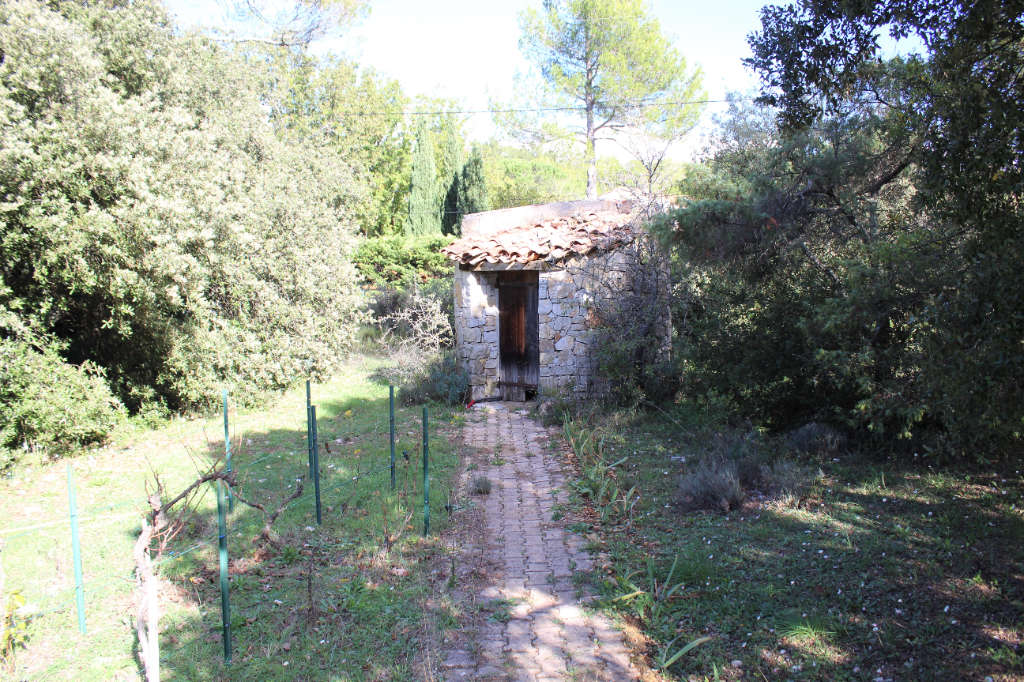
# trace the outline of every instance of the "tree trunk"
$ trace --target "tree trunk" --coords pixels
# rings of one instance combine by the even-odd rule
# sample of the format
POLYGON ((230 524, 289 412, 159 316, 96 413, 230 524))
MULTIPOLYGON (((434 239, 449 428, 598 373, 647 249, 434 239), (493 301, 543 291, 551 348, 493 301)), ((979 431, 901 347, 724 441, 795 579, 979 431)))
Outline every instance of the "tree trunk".
POLYGON ((592 103, 587 106, 586 115, 586 152, 587 174, 586 199, 597 199, 597 177, 595 143, 594 118, 593 104, 592 103))

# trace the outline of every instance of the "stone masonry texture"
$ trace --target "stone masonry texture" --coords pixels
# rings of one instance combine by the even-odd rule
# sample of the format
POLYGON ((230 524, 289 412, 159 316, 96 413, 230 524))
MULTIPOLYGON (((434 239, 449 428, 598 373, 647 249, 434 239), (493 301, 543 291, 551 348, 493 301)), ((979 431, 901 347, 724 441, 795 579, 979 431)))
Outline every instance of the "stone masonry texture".
MULTIPOLYGON (((616 250, 545 267, 538 272, 539 391, 550 394, 568 391, 588 395, 601 391, 595 376, 592 340, 595 321, 592 312, 596 300, 614 295, 617 288, 628 287, 629 259, 625 250, 616 250)), ((499 319, 497 282, 500 272, 469 270, 456 267, 454 277, 454 306, 456 353, 459 363, 470 373, 471 399, 477 400, 499 396, 499 319)), ((671 329, 666 305, 663 325, 667 343, 671 329)))

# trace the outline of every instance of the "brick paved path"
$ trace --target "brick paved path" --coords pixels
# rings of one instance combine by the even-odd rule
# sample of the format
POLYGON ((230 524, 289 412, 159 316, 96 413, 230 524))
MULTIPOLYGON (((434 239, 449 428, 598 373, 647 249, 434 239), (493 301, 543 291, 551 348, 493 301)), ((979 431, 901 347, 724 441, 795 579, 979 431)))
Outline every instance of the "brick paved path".
POLYGON ((504 604, 508 617, 481 619, 449 645, 444 662, 446 680, 636 680, 621 634, 603 616, 586 613, 580 602, 582 595, 572 579, 574 572, 591 570, 593 560, 583 548, 583 540, 552 519, 553 505, 567 500, 559 452, 550 447, 551 439, 561 437, 530 419, 518 403, 491 403, 477 407, 464 427, 463 436, 477 468, 466 472, 465 481, 483 475, 494 484, 490 495, 471 498, 482 505, 482 531, 465 540, 461 558, 485 578, 474 586, 473 593, 462 596, 464 610, 471 613, 504 604))

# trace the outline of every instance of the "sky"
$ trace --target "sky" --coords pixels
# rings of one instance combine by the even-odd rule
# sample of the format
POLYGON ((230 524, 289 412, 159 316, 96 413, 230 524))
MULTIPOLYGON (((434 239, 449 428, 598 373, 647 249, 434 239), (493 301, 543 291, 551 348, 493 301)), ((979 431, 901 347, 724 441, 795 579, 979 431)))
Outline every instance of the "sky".
MULTIPOLYGON (((515 75, 529 68, 519 50, 519 13, 528 6, 540 7, 540 0, 370 0, 370 13, 336 38, 318 42, 312 50, 344 56, 398 81, 407 94, 436 96, 456 100, 465 109, 487 109, 490 99, 508 100, 515 94, 515 75)), ((690 63, 702 67, 705 87, 710 99, 722 99, 728 91, 751 91, 758 83, 740 62, 749 52, 745 36, 759 28, 759 11, 767 0, 722 0, 701 3, 672 0, 650 0, 651 14, 659 20, 663 31, 690 63)), ((183 28, 220 26, 225 12, 216 0, 166 0, 170 10, 183 28)), ((466 125, 471 138, 484 139, 494 132, 488 115, 472 115, 466 125)), ((711 115, 722 106, 709 106, 700 128, 708 130, 711 115)), ((699 135, 693 135, 689 147, 694 148, 699 135)))

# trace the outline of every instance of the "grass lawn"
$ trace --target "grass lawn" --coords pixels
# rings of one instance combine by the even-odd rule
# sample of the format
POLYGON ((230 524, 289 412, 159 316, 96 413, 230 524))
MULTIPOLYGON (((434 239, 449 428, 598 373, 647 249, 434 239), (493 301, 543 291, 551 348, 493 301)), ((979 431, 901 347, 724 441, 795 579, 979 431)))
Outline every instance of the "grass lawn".
MULTIPOLYGON (((607 554, 609 564, 594 578, 602 596, 598 604, 639 629, 652 666, 670 679, 971 680, 1024 679, 1024 480, 1019 472, 955 472, 922 465, 895 465, 852 452, 827 453, 801 461, 823 474, 802 497, 773 500, 749 499, 735 511, 691 511, 680 505, 679 480, 710 446, 718 429, 707 426, 707 417, 681 406, 670 414, 620 415, 583 430, 606 463, 629 457, 615 468, 615 489, 641 495, 631 510, 620 501, 601 523, 595 514, 596 547, 607 554), (687 643, 701 642, 676 657, 687 643)), ((585 480, 577 485, 580 500, 592 495, 585 480)), ((797 458, 775 442, 775 456, 797 458)))
MULTIPOLYGON (((264 521, 261 513, 238 503, 229 517, 230 582, 233 660, 229 667, 223 662, 217 544, 216 496, 210 488, 202 495, 184 533, 173 540, 161 564, 161 669, 166 679, 406 679, 423 676, 441 631, 454 622, 449 600, 442 593, 449 558, 437 535, 447 527, 445 507, 459 458, 445 434, 457 417, 442 409, 431 412, 431 537, 423 538, 421 408, 399 408, 396 415, 398 444, 397 491, 391 492, 388 471, 388 389, 368 380, 380 361, 358 357, 325 384, 313 386, 313 403, 318 406, 324 525, 315 525, 312 483, 273 525, 284 541, 282 551, 260 551, 252 541, 264 521)), ((28 640, 0 672, 15 679, 135 680, 140 674, 135 654, 132 546, 138 533, 146 480, 158 471, 168 493, 176 493, 223 451, 223 427, 220 415, 206 419, 176 420, 155 430, 123 432, 108 446, 72 459, 78 493, 88 633, 77 632, 65 461, 16 471, 14 476, 0 481, 0 536, 5 592, 19 591, 28 601, 28 640)), ((307 471, 304 386, 298 386, 260 410, 231 410, 233 461, 243 496, 273 509, 307 471)))

